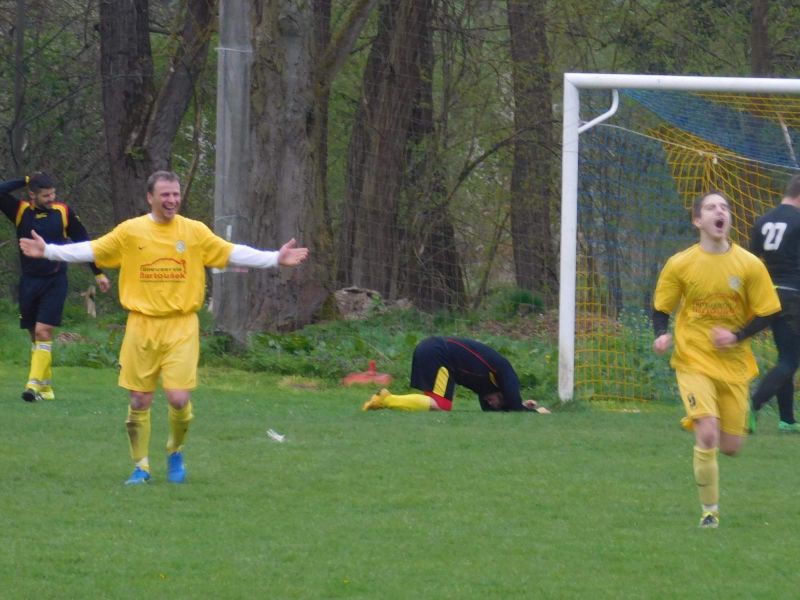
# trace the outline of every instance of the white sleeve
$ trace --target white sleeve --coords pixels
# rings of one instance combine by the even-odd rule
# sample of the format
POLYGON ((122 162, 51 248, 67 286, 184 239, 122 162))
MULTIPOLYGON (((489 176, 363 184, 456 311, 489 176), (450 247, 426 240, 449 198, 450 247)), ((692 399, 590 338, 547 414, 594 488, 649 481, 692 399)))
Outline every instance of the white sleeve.
POLYGON ((44 258, 55 261, 68 262, 94 262, 94 255, 89 241, 61 245, 55 244, 45 244, 44 258))
POLYGON ((264 269, 278 266, 278 251, 261 251, 245 245, 235 244, 233 249, 229 257, 228 266, 238 266, 258 268, 264 269))

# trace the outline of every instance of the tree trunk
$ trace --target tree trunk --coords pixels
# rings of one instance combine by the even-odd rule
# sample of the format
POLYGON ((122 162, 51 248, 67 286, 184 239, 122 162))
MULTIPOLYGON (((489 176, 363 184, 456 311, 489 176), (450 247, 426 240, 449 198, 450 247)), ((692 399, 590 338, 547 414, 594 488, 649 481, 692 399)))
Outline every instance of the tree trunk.
POLYGON ((23 123, 23 110, 25 99, 25 38, 27 15, 27 8, 25 0, 17 0, 14 24, 14 70, 13 83, 14 115, 10 130, 11 154, 8 166, 10 171, 18 173, 23 163, 24 130, 23 123))
POLYGON ((555 198, 553 179, 555 154, 553 150, 553 124, 549 51, 545 33, 546 23, 546 2, 542 0, 508 0, 508 21, 510 30, 513 67, 513 84, 515 107, 514 119, 517 138, 514 147, 514 161, 511 184, 511 227, 516 280, 519 287, 538 293, 547 304, 555 299, 557 291, 554 244, 551 231, 551 221, 555 198))
POLYGON ((766 77, 771 74, 770 61, 770 54, 768 30, 768 4, 767 0, 752 0, 751 26, 750 41, 751 50, 750 59, 751 75, 754 77, 766 77))
MULTIPOLYGON (((299 268, 251 272, 246 309, 244 331, 295 329, 312 321, 330 296, 333 268, 333 245, 325 191, 327 151, 327 104, 329 84, 351 49, 376 0, 360 0, 354 4, 347 21, 332 39, 329 32, 330 4, 327 0, 316 0, 312 3, 289 0, 250 0, 250 21, 252 29, 253 65, 250 89, 250 129, 252 168, 249 175, 249 192, 243 204, 250 223, 249 243, 260 248, 274 248, 293 237, 311 250, 312 259, 299 268)), ((221 323, 221 328, 227 331, 229 324, 221 323)))
POLYGON ((451 310, 466 306, 466 295, 463 273, 457 247, 456 238, 439 150, 442 131, 437 132, 434 122, 433 97, 433 74, 434 62, 431 25, 431 5, 428 1, 419 3, 417 38, 419 73, 416 82, 407 82, 417 86, 406 141, 404 172, 401 189, 403 201, 399 231, 398 250, 399 270, 394 270, 390 297, 400 296, 411 299, 416 307, 431 311, 444 308, 451 310))
POLYGON ((100 39, 103 109, 111 178, 113 212, 116 223, 147 211, 144 192, 146 178, 155 170, 169 168, 173 142, 192 95, 195 83, 205 64, 217 0, 188 0, 177 47, 160 89, 156 88, 150 41, 149 5, 147 0, 100 0, 100 39))
MULTIPOLYGON (((344 212, 339 241, 338 282, 342 285, 353 285, 377 290, 386 298, 396 292, 396 280, 403 242, 401 235, 403 224, 400 220, 401 200, 406 166, 407 140, 412 124, 412 117, 420 88, 421 66, 421 45, 418 39, 424 39, 430 8, 430 0, 389 0, 381 5, 377 36, 372 45, 363 81, 362 100, 356 114, 349 147, 344 212)), ((411 222, 413 215, 405 215, 405 223, 411 222)))

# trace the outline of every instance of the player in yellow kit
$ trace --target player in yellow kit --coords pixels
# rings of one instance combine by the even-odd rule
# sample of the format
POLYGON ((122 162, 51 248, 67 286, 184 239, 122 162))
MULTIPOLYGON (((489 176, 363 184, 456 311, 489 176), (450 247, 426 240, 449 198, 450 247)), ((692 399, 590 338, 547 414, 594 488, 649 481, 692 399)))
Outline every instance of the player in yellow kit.
POLYGON ((747 432, 748 386, 758 369, 747 338, 767 326, 771 316, 779 312, 780 303, 764 264, 754 255, 728 239, 731 223, 730 202, 721 191, 710 191, 693 203, 692 219, 699 232, 699 243, 669 258, 660 275, 655 290, 653 320, 655 334, 654 349, 660 355, 672 345, 673 337, 668 331, 669 314, 680 305, 675 324, 675 346, 670 363, 674 370, 687 417, 681 423, 695 434, 693 462, 695 479, 702 507, 701 527, 717 527, 719 523, 719 471, 717 459, 718 449, 730 456, 740 450, 747 432))
POLYGON ((147 197, 151 210, 149 214, 124 221, 109 233, 90 242, 58 246, 47 244, 34 232, 34 239, 20 239, 20 247, 26 255, 70 262, 94 261, 101 266, 120 269, 119 286, 120 302, 129 313, 120 355, 119 385, 130 391, 130 403, 126 425, 135 468, 126 484, 142 484, 150 479, 149 447, 150 433, 150 410, 159 375, 168 401, 169 434, 167 444, 167 477, 170 482, 182 483, 186 476, 182 447, 192 417, 191 390, 196 387, 196 374, 199 355, 199 327, 197 313, 204 300, 206 267, 223 267, 229 264, 259 268, 299 265, 308 257, 308 249, 296 247, 295 240, 290 240, 277 251, 262 251, 229 242, 215 235, 205 224, 178 215, 181 199, 180 182, 174 173, 159 170, 148 178, 147 197))

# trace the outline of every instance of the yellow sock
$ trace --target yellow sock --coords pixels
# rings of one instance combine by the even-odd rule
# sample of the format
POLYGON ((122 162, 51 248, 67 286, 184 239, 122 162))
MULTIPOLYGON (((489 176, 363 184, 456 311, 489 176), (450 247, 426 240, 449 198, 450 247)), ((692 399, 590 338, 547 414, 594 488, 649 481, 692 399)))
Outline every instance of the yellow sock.
POLYGON ((191 400, 183 408, 177 409, 170 405, 168 407, 169 436, 167 443, 167 452, 172 453, 180 450, 188 431, 189 424, 193 417, 191 400))
POLYGON ((700 500, 704 506, 713 506, 718 504, 719 500, 719 470, 717 456, 718 452, 717 448, 705 449, 695 446, 693 460, 694 473, 700 500))
POLYGON ((36 341, 32 346, 31 360, 27 386, 38 391, 44 386, 50 386, 52 355, 52 342, 40 341, 36 341))
POLYGON ((52 344, 50 344, 50 356, 47 361, 41 388, 40 392, 45 400, 50 400, 56 399, 54 393, 52 386, 52 344))
POLYGON ((384 395, 384 390, 380 392, 381 402, 385 408, 398 410, 417 411, 426 411, 430 410, 431 400, 428 396, 421 394, 415 394, 395 395, 388 393, 384 395))
POLYGON ((136 410, 129 407, 126 424, 129 440, 130 454, 135 463, 146 470, 150 470, 147 462, 147 458, 149 454, 149 447, 151 430, 150 413, 150 409, 140 410, 136 410))

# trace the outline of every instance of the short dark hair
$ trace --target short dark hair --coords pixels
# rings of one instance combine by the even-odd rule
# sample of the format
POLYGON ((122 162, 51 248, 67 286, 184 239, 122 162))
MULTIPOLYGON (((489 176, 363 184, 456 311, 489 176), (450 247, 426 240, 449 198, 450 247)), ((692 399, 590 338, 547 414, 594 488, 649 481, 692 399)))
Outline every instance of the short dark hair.
POLYGON ((701 209, 703 202, 708 196, 713 195, 718 195, 722 197, 726 202, 730 210, 731 202, 727 195, 722 191, 718 189, 713 189, 703 194, 695 199, 692 206, 692 219, 696 218, 700 215, 701 209))
POLYGON ((52 189, 56 187, 55 178, 45 172, 41 171, 42 172, 37 172, 30 176, 28 184, 29 189, 34 192, 37 192, 43 189, 52 189))
POLYGON ((152 193, 154 189, 155 184, 159 181, 163 180, 173 182, 179 182, 179 178, 177 174, 173 172, 164 170, 160 170, 155 172, 150 175, 147 181, 147 192, 152 193))
POLYGON ((795 198, 800 197, 800 174, 794 174, 789 180, 786 186, 784 196, 788 198, 795 198))
POLYGON ((507 411, 505 396, 501 391, 498 390, 493 392, 489 392, 479 395, 479 403, 483 411, 507 411), (500 406, 496 408, 490 404, 488 398, 495 395, 498 396, 500 406))

